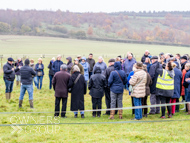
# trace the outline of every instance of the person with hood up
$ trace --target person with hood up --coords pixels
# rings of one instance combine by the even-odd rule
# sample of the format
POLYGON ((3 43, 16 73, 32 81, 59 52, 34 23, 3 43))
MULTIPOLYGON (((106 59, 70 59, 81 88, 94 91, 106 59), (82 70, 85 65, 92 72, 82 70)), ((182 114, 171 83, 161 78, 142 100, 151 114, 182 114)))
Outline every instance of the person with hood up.
POLYGON ((53 63, 55 60, 55 58, 53 57, 48 66, 49 72, 49 81, 50 79, 49 85, 49 89, 52 89, 52 81, 54 74, 54 72, 52 68, 53 63))
POLYGON ((84 118, 84 94, 86 94, 86 85, 84 77, 80 72, 80 70, 78 66, 76 65, 74 65, 72 69, 72 73, 73 72, 69 81, 68 88, 71 88, 71 111, 74 111, 74 117, 77 118, 78 114, 78 112, 76 111, 80 110, 81 116, 81 118, 84 118))
POLYGON ((73 65, 72 60, 72 58, 71 57, 68 57, 66 58, 67 62, 67 71, 69 74, 73 65))
POLYGON ((21 87, 19 101, 19 108, 23 107, 22 106, 23 101, 26 90, 27 91, 29 95, 29 100, 30 108, 34 108, 33 105, 33 90, 32 77, 36 75, 36 73, 33 69, 33 68, 29 66, 30 62, 29 59, 27 59, 25 60, 25 64, 22 68, 21 66, 20 72, 21 78, 21 87))
POLYGON ((78 59, 77 58, 74 60, 74 64, 71 68, 70 74, 72 75, 73 73, 73 67, 76 65, 79 67, 80 71, 81 74, 84 75, 84 69, 82 65, 80 64, 78 59))
MULTIPOLYGON (((100 67, 96 67, 96 68, 93 75, 91 76, 88 87, 90 91, 90 93, 89 93, 92 97, 92 106, 93 110, 100 109, 102 108, 102 98, 104 95, 104 91, 106 84, 106 80, 104 75, 100 73, 102 72, 101 71, 100 67)), ((98 118, 99 117, 101 116, 101 111, 93 111, 93 117, 96 117, 96 114, 98 118)))
POLYGON ((107 66, 102 57, 100 56, 98 59, 98 61, 95 65, 93 69, 93 75, 96 67, 100 67, 100 68, 102 72, 102 75, 107 68, 107 66))
MULTIPOLYGON (((116 62, 115 61, 114 66, 115 71, 112 71, 108 80, 108 87, 110 87, 111 93, 111 109, 116 108, 116 100, 118 103, 118 108, 122 108, 123 106, 122 102, 123 98, 124 86, 127 82, 127 77, 124 71, 121 70, 121 64, 120 62, 116 62)), ((115 110, 111 110, 110 117, 109 119, 114 119, 115 110)), ((122 119, 122 112, 124 111, 120 110, 119 111, 119 118, 122 119)))
POLYGON ((86 58, 84 57, 82 57, 82 60, 80 64, 83 66, 84 72, 85 82, 86 80, 86 85, 87 87, 87 83, 89 79, 89 73, 90 67, 88 63, 87 61, 86 63, 86 58))
MULTIPOLYGON (((156 67, 156 71, 158 74, 158 76, 156 86, 156 96, 158 96, 160 98, 161 104, 169 104, 170 102, 170 100, 174 93, 174 78, 175 74, 173 69, 175 68, 176 64, 171 62, 168 62, 166 65, 165 69, 161 68, 160 67, 159 63, 157 63, 156 67)), ((165 117, 165 106, 161 106, 162 114, 160 118, 164 119, 165 117)), ((167 106, 168 112, 168 118, 172 118, 171 110, 171 106, 167 106)))

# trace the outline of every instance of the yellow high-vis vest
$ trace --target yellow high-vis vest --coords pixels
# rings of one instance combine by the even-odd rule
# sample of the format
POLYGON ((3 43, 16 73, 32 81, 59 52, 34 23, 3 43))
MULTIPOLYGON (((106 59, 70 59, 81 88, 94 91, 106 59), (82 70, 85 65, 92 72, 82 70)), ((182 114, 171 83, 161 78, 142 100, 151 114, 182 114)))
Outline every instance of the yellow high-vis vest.
POLYGON ((166 90, 173 90, 174 88, 174 79, 170 77, 167 71, 163 69, 163 73, 161 77, 159 74, 157 81, 156 88, 166 90))

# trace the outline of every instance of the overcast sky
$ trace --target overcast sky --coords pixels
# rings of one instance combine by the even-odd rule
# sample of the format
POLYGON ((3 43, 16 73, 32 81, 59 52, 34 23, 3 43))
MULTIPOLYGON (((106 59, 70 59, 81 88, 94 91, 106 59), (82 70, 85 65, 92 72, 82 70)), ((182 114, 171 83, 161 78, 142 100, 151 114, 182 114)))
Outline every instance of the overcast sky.
POLYGON ((0 0, 0 9, 8 9, 6 8, 17 10, 17 9, 24 10, 28 9, 45 10, 55 10, 60 9, 64 11, 68 10, 74 12, 108 12, 129 11, 137 11, 135 12, 142 11, 164 11, 190 11, 190 0, 0 0))

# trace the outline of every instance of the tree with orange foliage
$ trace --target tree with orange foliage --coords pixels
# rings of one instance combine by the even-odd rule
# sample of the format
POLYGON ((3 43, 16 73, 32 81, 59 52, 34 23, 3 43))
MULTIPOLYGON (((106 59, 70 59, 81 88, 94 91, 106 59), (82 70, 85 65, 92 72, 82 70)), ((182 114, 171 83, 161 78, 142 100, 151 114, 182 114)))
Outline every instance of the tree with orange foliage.
POLYGON ((93 35, 93 29, 90 25, 87 32, 88 35, 93 35))

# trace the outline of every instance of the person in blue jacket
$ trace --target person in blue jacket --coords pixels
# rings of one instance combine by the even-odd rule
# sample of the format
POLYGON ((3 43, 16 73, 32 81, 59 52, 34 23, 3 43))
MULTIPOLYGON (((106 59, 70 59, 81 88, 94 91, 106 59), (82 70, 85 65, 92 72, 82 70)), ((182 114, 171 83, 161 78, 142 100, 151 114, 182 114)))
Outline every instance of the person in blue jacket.
POLYGON ((35 67, 35 69, 37 77, 37 89, 41 89, 42 87, 42 82, 44 74, 44 65, 42 63, 42 59, 40 58, 39 57, 38 62, 35 67))
POLYGON ((61 60, 61 55, 59 55, 58 54, 57 59, 54 63, 53 61, 52 69, 54 72, 54 74, 59 71, 60 71, 60 67, 63 63, 61 60))
POLYGON ((82 60, 80 64, 83 66, 84 71, 84 75, 86 83, 86 87, 87 85, 87 83, 89 79, 89 71, 90 67, 88 63, 87 61, 86 63, 86 58, 84 57, 82 57, 82 60))
MULTIPOLYGON (((118 108, 122 108, 123 106, 122 102, 124 89, 124 86, 127 82, 127 77, 124 71, 121 70, 121 64, 120 62, 116 62, 115 61, 114 66, 115 71, 112 71, 110 76, 108 80, 108 87, 110 87, 111 95, 111 109, 116 108, 116 100, 118 103, 118 108)), ((115 110, 111 110, 110 117, 110 119, 114 119, 115 110)), ((119 110, 119 118, 122 119, 122 110, 119 110)))

